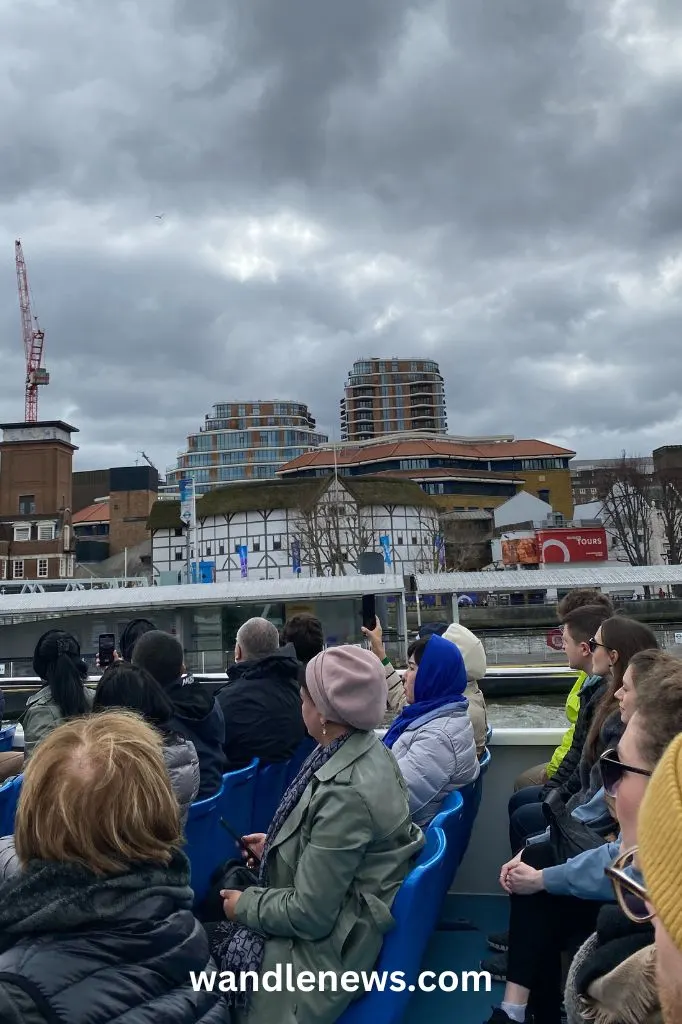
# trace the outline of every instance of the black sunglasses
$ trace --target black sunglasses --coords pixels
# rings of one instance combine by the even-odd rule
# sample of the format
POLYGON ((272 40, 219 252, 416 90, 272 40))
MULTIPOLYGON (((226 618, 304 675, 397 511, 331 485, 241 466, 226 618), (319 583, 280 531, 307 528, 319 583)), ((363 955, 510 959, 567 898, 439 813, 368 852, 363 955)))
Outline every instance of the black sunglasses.
POLYGON ((637 847, 620 853, 611 865, 605 869, 605 873, 612 881, 619 906, 625 915, 635 923, 642 924, 652 920, 654 913, 647 907, 648 895, 646 888, 629 874, 636 866, 637 847))
POLYGON ((606 794, 611 797, 615 796, 616 790, 625 773, 628 772, 650 778, 653 772, 651 771, 625 764, 620 759, 616 747, 603 752, 599 760, 600 770, 604 789, 606 794))
POLYGON ((595 637, 591 637, 588 642, 589 651, 594 654, 598 646, 606 650, 611 650, 606 645, 597 641, 595 637))

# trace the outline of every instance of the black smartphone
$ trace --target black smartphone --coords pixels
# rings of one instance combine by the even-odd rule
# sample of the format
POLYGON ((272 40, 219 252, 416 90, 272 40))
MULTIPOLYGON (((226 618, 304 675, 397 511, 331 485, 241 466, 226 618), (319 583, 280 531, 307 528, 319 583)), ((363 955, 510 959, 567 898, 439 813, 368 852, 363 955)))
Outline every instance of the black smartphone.
POLYGON ((221 825, 238 845, 243 850, 258 864, 260 865, 260 859, 250 847, 246 844, 242 838, 222 816, 219 820, 221 825))
POLYGON ((362 599, 362 622, 364 627, 370 631, 374 630, 376 626, 376 604, 375 595, 364 595, 362 599))
POLYGON ((98 652, 99 666, 104 669, 113 663, 116 644, 116 639, 113 633, 99 634, 98 643, 98 652))

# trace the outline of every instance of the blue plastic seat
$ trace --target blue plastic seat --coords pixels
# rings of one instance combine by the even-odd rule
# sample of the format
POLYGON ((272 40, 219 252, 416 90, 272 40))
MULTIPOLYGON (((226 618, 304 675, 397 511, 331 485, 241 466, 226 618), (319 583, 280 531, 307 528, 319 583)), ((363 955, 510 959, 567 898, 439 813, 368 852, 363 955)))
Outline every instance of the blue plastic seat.
POLYGON ((446 851, 443 875, 444 886, 442 892, 444 898, 462 860, 465 850, 465 836, 463 823, 464 817, 464 799, 461 791, 455 790, 446 797, 439 812, 428 826, 427 834, 435 828, 441 829, 445 837, 446 845, 446 851))
MULTIPOLYGON (((223 777, 223 784, 218 811, 218 820, 221 816, 239 836, 253 832, 253 814, 257 774, 259 766, 259 759, 255 758, 246 768, 227 773, 223 777)), ((217 864, 232 858, 241 858, 242 851, 231 837, 218 823, 215 854, 217 864)))
POLYGON ((479 759, 480 771, 477 779, 460 790, 464 801, 462 824, 463 847, 460 862, 467 850, 482 798, 483 779, 491 760, 490 752, 487 748, 479 759))
POLYGON ((14 834, 14 821, 23 779, 23 774, 9 779, 0 786, 0 836, 9 836, 14 834))
POLYGON ((286 788, 290 766, 289 761, 260 765, 256 774, 251 832, 267 832, 286 788))
POLYGON ((290 759, 288 763, 289 769, 286 780, 285 789, 293 782, 304 763, 317 745, 316 741, 307 735, 301 742, 295 752, 290 759))
POLYGON ((441 910, 442 896, 442 875, 445 869, 446 841, 442 829, 431 827, 426 834, 426 844, 415 867, 405 879, 395 898, 392 909, 395 926, 385 937, 378 961, 374 969, 377 973, 404 972, 405 990, 401 992, 389 991, 388 984, 384 992, 374 989, 349 1006, 339 1019, 339 1024, 398 1024, 403 1018, 412 993, 407 989, 410 984, 416 984, 424 955, 441 910))
POLYGON ((13 744, 16 730, 16 724, 10 724, 0 729, 0 752, 11 752, 13 748, 13 744))
POLYGON ((190 805, 185 831, 186 840, 185 851, 191 863, 191 885, 195 895, 195 905, 201 903, 208 893, 211 877, 221 861, 217 850, 220 837, 219 808, 223 793, 223 786, 217 793, 203 800, 195 802, 190 805))

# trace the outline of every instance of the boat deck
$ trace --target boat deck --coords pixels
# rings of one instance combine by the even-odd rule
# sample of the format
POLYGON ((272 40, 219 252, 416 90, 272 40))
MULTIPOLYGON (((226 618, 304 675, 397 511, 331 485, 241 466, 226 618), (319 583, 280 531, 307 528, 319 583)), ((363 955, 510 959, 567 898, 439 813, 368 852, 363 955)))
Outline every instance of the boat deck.
MULTIPOLYGON (((450 893, 446 899, 439 927, 432 937, 421 968, 436 973, 478 971, 481 960, 495 954, 488 949, 486 939, 488 933, 505 931, 508 925, 508 899, 503 895, 465 895, 450 893)), ((490 991, 460 991, 449 993, 437 990, 431 993, 417 991, 411 998, 405 1018, 405 1024, 421 1024, 425 1021, 435 1024, 482 1024, 489 1019, 492 1005, 499 1005, 505 988, 502 984, 493 982, 490 991)))

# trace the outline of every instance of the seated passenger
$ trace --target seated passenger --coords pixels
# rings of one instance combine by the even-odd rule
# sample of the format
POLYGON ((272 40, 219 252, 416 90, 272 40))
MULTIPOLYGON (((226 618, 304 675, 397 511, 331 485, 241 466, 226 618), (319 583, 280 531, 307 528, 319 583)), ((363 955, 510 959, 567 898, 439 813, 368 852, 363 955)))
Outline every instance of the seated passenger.
POLYGON ((182 827, 186 822, 190 805, 198 796, 200 785, 200 773, 199 760, 194 744, 172 729, 173 707, 160 685, 145 669, 121 661, 112 665, 103 673, 96 690, 93 705, 93 712, 115 709, 126 709, 136 712, 152 727, 158 731, 162 739, 162 752, 172 787, 179 804, 182 827))
MULTIPOLYGON (((675 735, 682 730, 682 667, 671 668, 666 661, 648 674, 637 694, 636 708, 616 749, 605 752, 599 762, 606 794, 615 799, 616 814, 621 826, 621 835, 616 841, 584 852, 560 867, 553 864, 548 843, 529 845, 521 856, 503 867, 500 882, 511 897, 510 940, 505 999, 490 1022, 525 1021, 527 1006, 542 1024, 559 1024, 561 999, 561 951, 574 954, 601 919, 603 934, 608 933, 610 911, 602 911, 602 904, 614 902, 613 887, 605 872, 613 858, 632 843, 636 818, 650 773, 675 735)), ((622 930, 622 922, 615 921, 617 936, 622 930)), ((576 986, 579 963, 571 985, 576 986)), ((622 1018, 616 1014, 612 1020, 620 1022, 622 1018)))
POLYGON ((173 715, 168 724, 169 728, 193 743, 199 759, 200 773, 200 785, 197 799, 202 800, 216 793, 222 785, 222 776, 226 770, 223 749, 225 725, 221 708, 215 698, 199 683, 182 684, 185 670, 183 648, 176 638, 169 634, 159 631, 147 631, 137 641, 133 650, 132 660, 133 664, 147 670, 159 683, 173 708, 173 715))
MULTIPOLYGON (((563 735, 561 742, 554 752, 549 762, 526 770, 516 779, 513 790, 517 791, 529 786, 544 786, 555 775, 572 746, 574 731, 580 707, 580 694, 589 674, 582 668, 578 668, 577 678, 567 697, 565 707, 569 727, 563 735)), ((567 615, 576 609, 588 606, 602 607, 605 613, 604 618, 611 617, 614 613, 613 605, 608 596, 595 589, 579 588, 570 591, 557 605, 558 621, 563 624, 567 615)), ((589 636, 594 635, 595 629, 589 636)))
MULTIPOLYGON (((638 822, 638 843, 637 858, 644 875, 645 911, 652 916, 656 941, 657 985, 664 1024, 682 1024, 682 888, 679 883, 682 872, 680 853, 682 849, 682 735, 678 735, 672 742, 655 771, 647 790, 638 822)), ((641 895, 636 894, 637 908, 642 911, 641 895)))
POLYGON ((300 664, 299 675, 299 681, 302 686, 305 682, 305 668, 310 660, 324 649, 325 645, 323 628, 319 619, 309 613, 302 613, 287 620, 282 631, 282 648, 292 644, 300 664))
MULTIPOLYGON (((306 666, 307 687, 302 688, 303 714, 308 731, 319 743, 282 799, 268 833, 244 837, 261 859, 257 887, 222 892, 227 923, 211 926, 211 945, 220 970, 263 972, 291 964, 295 976, 304 971, 332 971, 339 977, 346 971, 371 971, 378 957, 384 934, 394 925, 390 909, 398 889, 425 840, 411 820, 405 786, 395 761, 373 731, 381 724, 386 705, 386 679, 380 663, 370 652, 351 646, 337 646, 318 655, 306 666)), ((326 991, 228 993, 227 1000, 239 1009, 237 1019, 261 1023, 329 1024, 337 1020, 355 996, 337 984, 335 992, 327 983, 326 991)))
POLYGON ((193 992, 189 971, 212 970, 206 934, 193 916, 188 862, 181 850, 183 841, 176 800, 170 788, 158 735, 133 714, 111 713, 65 722, 41 743, 26 768, 16 819, 16 847, 22 871, 0 886, 0 1020, 5 1024, 47 1024, 59 1020, 75 1024, 119 1020, 172 1021, 180 1024, 227 1024, 230 1015, 217 993, 193 992))
MULTIPOLYGON (((625 913, 620 899, 619 906, 606 906, 600 911, 595 931, 576 954, 568 975, 565 997, 569 1024, 581 1024, 590 1020, 651 1023, 660 1021, 660 1006, 654 978, 655 955, 654 944, 655 937, 650 913, 642 901, 626 899, 625 910, 635 910, 635 914, 625 913)), ((642 878, 630 852, 636 847, 641 806, 648 792, 650 775, 671 741, 682 729, 682 663, 668 654, 637 688, 634 713, 621 741, 617 755, 607 754, 601 760, 607 791, 615 795, 616 811, 621 828, 622 840, 616 867, 641 884, 642 878)), ((660 834, 670 834, 670 803, 666 801, 664 816, 660 824, 660 834)), ((674 838, 675 845, 682 839, 682 835, 674 838)))
POLYGON ((244 623, 236 634, 235 663, 227 669, 228 682, 216 695, 223 712, 226 724, 224 746, 229 771, 242 768, 257 756, 263 763, 274 763, 288 760, 306 735, 302 719, 298 660, 292 643, 280 648, 277 626, 265 619, 257 616, 244 623))
POLYGON ((484 647, 480 639, 467 628, 459 623, 451 623, 442 635, 444 639, 456 645, 462 655, 467 676, 467 684, 464 694, 468 701, 468 712, 472 723, 478 757, 482 755, 486 748, 487 731, 488 725, 485 699, 478 682, 484 679, 487 671, 487 661, 484 647))
POLYGON ((131 663, 132 659, 132 652, 138 640, 144 633, 157 630, 157 628, 150 620, 142 618, 130 620, 120 634, 119 644, 120 648, 119 652, 121 660, 131 663))
POLYGON ((455 789, 474 781, 480 773, 472 724, 468 712, 468 703, 464 693, 468 681, 462 655, 458 647, 443 637, 433 635, 429 638, 413 642, 408 650, 408 668, 404 678, 406 705, 385 735, 384 742, 393 752, 408 788, 411 813, 416 824, 425 827, 439 811, 446 796, 455 789))
MULTIPOLYGON (((473 726, 477 752, 480 757, 485 749, 487 732, 487 716, 485 700, 478 683, 485 676, 487 669, 485 652, 482 643, 471 631, 457 623, 453 623, 449 626, 435 624, 424 628, 424 636, 420 630, 420 639, 428 639, 431 635, 441 636, 458 646, 463 657, 467 675, 467 685, 464 694, 468 701, 469 714, 473 726)), ((385 667, 388 689, 388 709, 384 724, 389 725, 405 706, 405 693, 401 676, 395 669, 387 656, 383 641, 382 626, 377 616, 374 631, 362 626, 362 632, 369 641, 371 649, 385 667)))
POLYGON ((564 628, 564 640, 572 666, 577 667, 578 656, 569 648, 572 643, 583 657, 586 647, 591 655, 591 674, 581 690, 581 707, 575 729, 573 745, 556 774, 545 787, 529 787, 528 791, 520 790, 510 800, 510 842, 514 855, 520 850, 528 837, 542 831, 546 825, 541 803, 552 790, 570 812, 593 798, 600 788, 599 757, 604 750, 616 744, 623 730, 615 694, 621 687, 624 673, 631 658, 636 652, 659 647, 655 635, 645 624, 620 616, 603 619, 604 609, 587 606, 575 610, 566 617, 564 628), (585 635, 591 625, 602 619, 591 638, 585 635))
POLYGON ((93 697, 92 691, 87 688, 88 668, 81 658, 79 643, 75 637, 64 631, 55 629, 47 632, 39 639, 34 652, 33 663, 34 672, 45 684, 39 691, 28 698, 25 712, 21 719, 24 733, 25 756, 30 757, 36 747, 48 734, 65 720, 89 713, 93 697))

